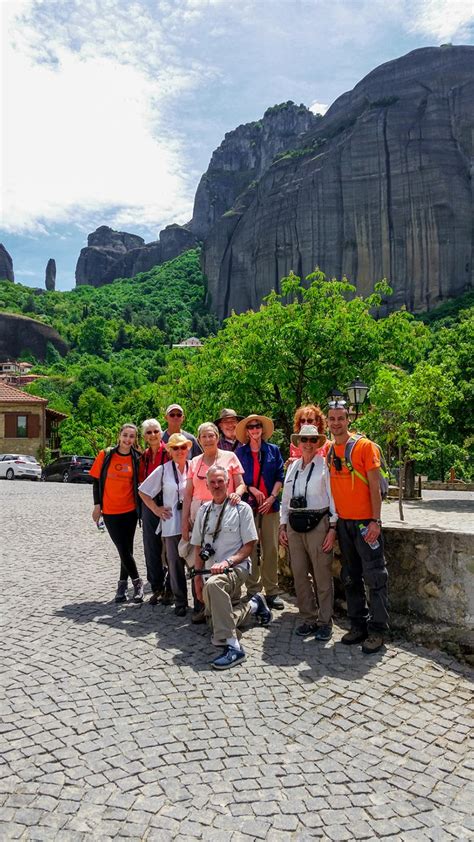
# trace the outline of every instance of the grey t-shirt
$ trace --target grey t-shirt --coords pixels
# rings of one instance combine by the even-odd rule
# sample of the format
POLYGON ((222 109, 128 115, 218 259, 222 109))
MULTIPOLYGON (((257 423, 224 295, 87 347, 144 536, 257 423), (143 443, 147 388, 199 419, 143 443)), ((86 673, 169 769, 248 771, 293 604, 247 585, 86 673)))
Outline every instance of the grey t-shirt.
MULTIPOLYGON (((202 505, 198 511, 192 532, 191 541, 192 545, 201 547, 208 543, 215 549, 215 553, 203 566, 208 569, 237 552, 246 543, 257 540, 257 534, 252 509, 244 501, 234 505, 227 503, 221 523, 221 529, 214 540, 214 534, 223 504, 218 505, 211 501, 202 505), (203 526, 206 521, 206 528, 203 536, 203 526), (206 520, 206 514, 209 509, 209 516, 206 520)), ((235 567, 250 569, 250 558, 246 558, 235 567)))
MULTIPOLYGON (((195 436, 185 430, 181 430, 180 433, 182 435, 187 439, 192 442, 192 446, 188 452, 187 459, 189 460, 196 456, 200 455, 203 452, 195 436)), ((168 430, 165 430, 162 436, 162 441, 167 443, 170 437, 168 430)))

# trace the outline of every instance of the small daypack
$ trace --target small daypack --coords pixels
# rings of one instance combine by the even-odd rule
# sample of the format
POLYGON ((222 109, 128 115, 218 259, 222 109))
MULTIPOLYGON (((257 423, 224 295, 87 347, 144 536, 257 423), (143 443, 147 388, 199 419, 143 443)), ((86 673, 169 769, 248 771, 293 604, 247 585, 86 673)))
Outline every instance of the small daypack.
MULTIPOLYGON (((352 434, 346 443, 344 455, 344 463, 352 476, 352 484, 354 484, 354 476, 357 476, 364 484, 368 485, 368 481, 366 477, 354 468, 351 460, 352 452, 358 441, 369 437, 359 434, 352 434)), ((382 450, 377 443, 373 442, 379 453, 380 463, 380 489, 382 500, 386 498, 388 494, 389 484, 389 474, 382 450)), ((327 463, 330 470, 334 458, 334 445, 332 443, 327 455, 327 463)))

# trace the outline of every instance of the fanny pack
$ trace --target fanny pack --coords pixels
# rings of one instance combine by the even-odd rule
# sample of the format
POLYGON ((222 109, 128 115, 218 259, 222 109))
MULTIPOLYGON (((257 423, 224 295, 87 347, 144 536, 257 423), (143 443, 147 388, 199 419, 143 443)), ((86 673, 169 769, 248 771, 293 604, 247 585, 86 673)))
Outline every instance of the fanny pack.
POLYGON ((319 511, 311 510, 294 510, 289 512, 289 524, 293 530, 299 533, 305 533, 311 531, 317 526, 324 516, 329 513, 329 509, 319 511))

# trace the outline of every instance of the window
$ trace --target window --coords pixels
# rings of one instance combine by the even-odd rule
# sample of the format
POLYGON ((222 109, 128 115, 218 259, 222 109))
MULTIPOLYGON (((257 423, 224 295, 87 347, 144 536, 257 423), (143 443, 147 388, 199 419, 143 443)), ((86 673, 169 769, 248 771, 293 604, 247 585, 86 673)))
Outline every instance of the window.
POLYGON ((17 415, 17 423, 16 438, 27 438, 27 415, 17 415))

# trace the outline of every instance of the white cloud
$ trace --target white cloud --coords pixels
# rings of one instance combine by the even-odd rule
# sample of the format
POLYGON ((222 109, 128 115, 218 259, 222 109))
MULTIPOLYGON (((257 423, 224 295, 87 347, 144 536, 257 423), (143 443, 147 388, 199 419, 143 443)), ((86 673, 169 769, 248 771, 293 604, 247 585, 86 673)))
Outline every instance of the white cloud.
POLYGON ((474 6, 471 0, 419 0, 415 2, 408 0, 406 8, 407 14, 407 27, 410 32, 422 34, 426 37, 433 38, 440 42, 454 38, 461 39, 468 38, 474 23, 474 6))
POLYGON ((330 105, 322 103, 318 101, 314 101, 309 107, 309 110, 315 114, 319 114, 324 115, 327 111, 330 105))

